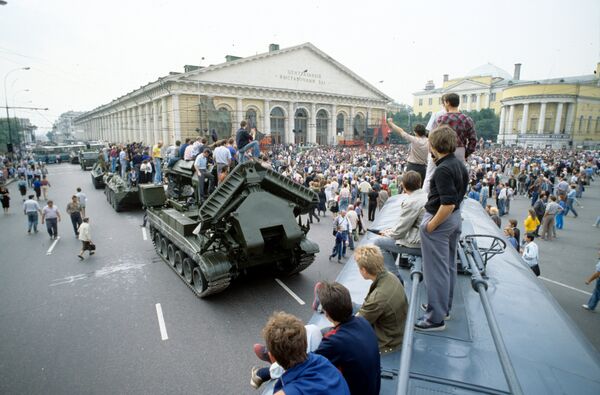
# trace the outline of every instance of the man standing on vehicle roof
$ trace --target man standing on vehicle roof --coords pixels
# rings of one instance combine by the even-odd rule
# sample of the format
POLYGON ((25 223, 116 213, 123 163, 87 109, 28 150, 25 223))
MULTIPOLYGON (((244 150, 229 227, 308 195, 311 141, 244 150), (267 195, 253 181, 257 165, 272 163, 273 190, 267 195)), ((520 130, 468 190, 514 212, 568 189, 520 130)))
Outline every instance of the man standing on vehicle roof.
POLYGON ((162 162, 162 147, 163 143, 164 142, 160 141, 155 145, 153 146, 152 151, 152 156, 155 163, 155 176, 154 183, 158 185, 158 184, 162 184, 162 174, 161 170, 162 162))
POLYGON ((432 176, 430 183, 430 189, 420 232, 424 279, 427 290, 428 303, 424 307, 426 312, 415 324, 416 329, 427 331, 437 331, 445 329, 445 319, 449 314, 452 304, 454 286, 456 278, 456 251, 458 239, 461 231, 461 221, 460 206, 465 195, 469 180, 469 174, 463 162, 454 155, 457 143, 457 136, 455 131, 447 125, 442 125, 432 131, 429 137, 430 149, 435 158, 436 169, 432 176))

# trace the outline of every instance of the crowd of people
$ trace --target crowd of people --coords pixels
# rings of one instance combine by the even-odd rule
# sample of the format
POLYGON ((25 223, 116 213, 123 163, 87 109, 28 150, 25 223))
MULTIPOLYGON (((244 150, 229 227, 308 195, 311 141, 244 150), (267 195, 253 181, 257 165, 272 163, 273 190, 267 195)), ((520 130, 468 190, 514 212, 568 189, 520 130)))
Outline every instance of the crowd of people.
MULTIPOLYGON (((176 164, 178 160, 191 161, 199 180, 197 199, 201 204, 236 164, 251 160, 315 191, 320 203, 309 215, 310 222, 318 221, 330 211, 332 218, 332 250, 330 256, 341 263, 348 249, 352 250, 361 276, 372 283, 364 302, 359 306, 353 304, 346 288, 339 283, 320 282, 316 285, 314 309, 323 313, 333 326, 322 330, 304 326, 298 318, 285 313, 273 314, 263 332, 266 345, 255 345, 254 350, 260 359, 271 363, 270 368, 252 368, 251 384, 255 389, 268 380, 276 378, 275 393, 328 393, 379 394, 379 354, 397 350, 402 342, 407 302, 396 258, 400 252, 422 256, 428 302, 421 306, 423 314, 415 323, 415 329, 423 331, 443 331, 451 312, 456 271, 456 249, 461 230, 461 205, 464 197, 478 201, 503 232, 511 248, 517 249, 536 275, 540 275, 538 238, 550 241, 564 228, 565 218, 571 211, 576 218, 578 201, 600 170, 600 153, 596 151, 507 148, 487 148, 477 142, 473 120, 459 111, 459 97, 453 93, 443 96, 444 110, 434 116, 428 125, 416 125, 412 135, 388 120, 391 129, 411 145, 365 147, 272 145, 260 151, 255 132, 243 120, 234 138, 209 142, 207 138, 187 139, 164 148, 161 141, 150 147, 140 143, 107 146, 99 155, 100 164, 113 173, 118 172, 131 184, 150 182, 162 185, 164 171, 176 164), (367 223, 373 222, 389 196, 406 193, 397 223, 389 229, 368 229, 367 223), (509 218, 503 228, 503 217, 509 216, 513 199, 527 199, 531 207, 525 219, 509 218), (355 242, 368 230, 379 234, 374 244, 355 247, 355 242)), ((56 237, 60 213, 50 200, 42 210, 38 204, 46 175, 34 163, 20 162, 16 169, 3 159, 3 171, 9 165, 19 177, 19 190, 33 188, 36 192, 23 205, 29 220, 29 231, 37 232, 37 214, 41 215, 51 237, 56 237)), ((90 249, 89 221, 85 216, 85 200, 75 194, 67 207, 75 234, 83 243, 79 258, 90 249)), ((594 310, 600 297, 599 279, 594 293, 584 309, 594 310)), ((600 270, 598 266, 595 274, 586 279, 588 283, 598 279, 600 270)), ((10 198, 7 189, 2 188, 2 202, 10 198)), ((600 226, 600 216, 594 225, 600 226)))

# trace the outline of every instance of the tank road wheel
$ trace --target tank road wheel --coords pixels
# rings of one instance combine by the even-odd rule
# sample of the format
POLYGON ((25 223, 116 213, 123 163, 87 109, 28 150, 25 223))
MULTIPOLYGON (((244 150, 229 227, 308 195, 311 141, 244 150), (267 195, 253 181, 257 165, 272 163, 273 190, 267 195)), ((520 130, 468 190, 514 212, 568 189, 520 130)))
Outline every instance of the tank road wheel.
POLYGON ((197 267, 194 267, 192 272, 193 282, 193 286, 197 293, 201 295, 208 289, 208 282, 205 277, 204 273, 202 271, 199 266, 195 266, 197 267))
POLYGON ((160 253, 162 257, 166 259, 167 257, 167 249, 169 242, 165 237, 161 237, 160 246, 160 253))
POLYGON ((178 273, 181 275, 183 275, 183 266, 184 266, 183 262, 187 259, 183 253, 182 254, 182 258, 184 258, 180 260, 175 262, 174 266, 177 273, 178 273))
POLYGON ((184 260, 185 256, 185 255, 182 251, 178 250, 175 253, 174 257, 174 261, 172 262, 172 266, 177 267, 178 265, 182 265, 182 261, 184 260))
POLYGON ((184 258, 182 262, 183 270, 183 274, 185 279, 187 283, 192 284, 194 279, 193 277, 194 263, 191 259, 186 257, 187 258, 184 258))
POLYGON ((177 250, 176 246, 174 244, 170 243, 169 242, 167 249, 167 258, 168 262, 172 265, 174 265, 175 259, 175 253, 177 250))
POLYGON ((160 255, 161 253, 161 236, 159 232, 157 231, 155 231, 153 241, 154 239, 154 244, 156 252, 160 255))

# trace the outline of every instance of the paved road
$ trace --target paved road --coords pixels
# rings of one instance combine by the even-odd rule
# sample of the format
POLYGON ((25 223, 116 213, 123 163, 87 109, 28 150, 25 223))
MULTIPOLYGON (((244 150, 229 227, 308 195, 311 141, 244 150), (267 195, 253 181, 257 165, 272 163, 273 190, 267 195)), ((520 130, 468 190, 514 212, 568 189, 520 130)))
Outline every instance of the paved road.
MULTIPOLYGON (((0 394, 79 393, 190 393, 211 394, 222 392, 240 394, 255 393, 249 386, 249 367, 257 363, 250 346, 260 340, 260 332, 269 314, 277 310, 285 310, 307 320, 310 316, 313 284, 320 279, 334 279, 342 266, 327 260, 327 253, 331 246, 330 217, 314 225, 308 236, 321 245, 321 252, 314 264, 300 275, 281 280, 307 304, 301 305, 268 274, 256 274, 236 282, 226 292, 204 300, 197 299, 165 264, 157 258, 150 240, 144 240, 140 226, 142 211, 115 213, 106 202, 102 191, 92 189, 90 175, 74 165, 50 165, 51 196, 63 211, 76 186, 82 186, 89 199, 87 214, 91 218, 92 236, 98 248, 97 255, 82 262, 76 257, 80 244, 75 238, 68 217, 59 224, 60 239, 48 255, 52 242, 42 227, 37 235, 27 235, 16 185, 11 184, 12 206, 10 215, 0 216, 1 235, 0 242, 2 276, 0 280, 0 394), (157 303, 162 308, 167 339, 163 341, 157 314, 157 303)), ((544 276, 587 292, 592 289, 582 283, 593 268, 600 229, 591 228, 592 216, 600 212, 600 188, 592 187, 583 200, 584 208, 579 219, 568 218, 559 240, 551 243, 540 241, 542 253, 542 272, 544 276)), ((583 311, 580 306, 588 297, 583 293, 547 282, 549 288, 565 309, 599 349, 600 344, 599 323, 600 315, 583 311)), ((517 200, 511 211, 520 221, 524 218, 526 202, 517 200)))

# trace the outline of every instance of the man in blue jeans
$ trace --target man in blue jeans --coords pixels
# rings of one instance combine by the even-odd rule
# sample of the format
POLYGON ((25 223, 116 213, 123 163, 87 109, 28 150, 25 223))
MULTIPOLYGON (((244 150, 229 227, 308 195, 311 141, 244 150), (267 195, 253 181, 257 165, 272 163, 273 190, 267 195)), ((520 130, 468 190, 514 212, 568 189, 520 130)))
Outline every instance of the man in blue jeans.
POLYGON ((34 195, 29 195, 27 200, 23 203, 24 210, 24 214, 28 216, 28 234, 30 234, 32 230, 36 233, 38 232, 37 228, 38 222, 38 214, 41 215, 41 210, 38 203, 34 199, 34 195))
MULTIPOLYGON (((595 280, 596 284, 593 292, 587 304, 583 304, 582 307, 587 310, 593 311, 595 310, 600 299, 600 259, 599 259, 597 263, 595 268, 595 272, 591 275, 585 283, 588 285, 595 280)), ((600 251, 600 249, 598 252, 600 258, 600 251)))
POLYGON ((240 128, 236 134, 236 141, 238 152, 239 157, 238 158, 239 163, 244 163, 246 160, 245 156, 246 152, 251 149, 252 156, 255 158, 258 158, 260 154, 260 150, 258 141, 254 140, 254 135, 250 133, 246 130, 247 126, 247 122, 245 120, 240 122, 240 128))

